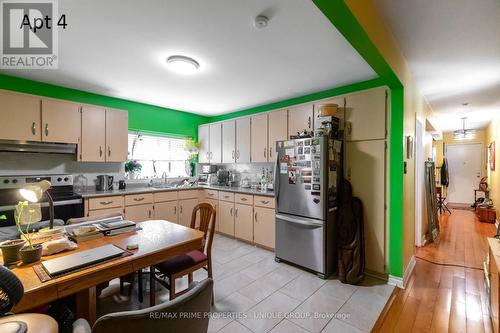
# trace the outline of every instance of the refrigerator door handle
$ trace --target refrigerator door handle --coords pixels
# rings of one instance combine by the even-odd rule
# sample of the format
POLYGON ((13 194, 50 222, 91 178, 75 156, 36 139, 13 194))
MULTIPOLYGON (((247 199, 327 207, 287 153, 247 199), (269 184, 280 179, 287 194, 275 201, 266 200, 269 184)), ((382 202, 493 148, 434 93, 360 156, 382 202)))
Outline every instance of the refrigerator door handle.
POLYGON ((279 162, 279 153, 277 153, 276 156, 276 160, 274 174, 274 187, 275 195, 276 207, 278 207, 279 199, 279 182, 280 172, 279 167, 280 169, 279 162))
POLYGON ((308 220, 297 218, 295 218, 288 216, 280 214, 276 214, 276 218, 282 220, 293 223, 308 226, 322 227, 324 224, 320 222, 316 222, 308 220))

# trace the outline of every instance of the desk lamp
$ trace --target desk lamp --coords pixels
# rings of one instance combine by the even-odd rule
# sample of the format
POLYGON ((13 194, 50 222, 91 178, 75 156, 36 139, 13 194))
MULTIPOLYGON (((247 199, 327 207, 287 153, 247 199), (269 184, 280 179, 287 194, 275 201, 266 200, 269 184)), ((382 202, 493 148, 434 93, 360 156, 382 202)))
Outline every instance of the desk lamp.
POLYGON ((45 193, 47 200, 49 204, 49 209, 50 229, 53 229, 54 219, 54 207, 53 200, 51 196, 47 190, 51 187, 51 183, 47 180, 43 180, 36 184, 29 185, 19 190, 22 197, 28 201, 34 203, 39 202, 45 193))

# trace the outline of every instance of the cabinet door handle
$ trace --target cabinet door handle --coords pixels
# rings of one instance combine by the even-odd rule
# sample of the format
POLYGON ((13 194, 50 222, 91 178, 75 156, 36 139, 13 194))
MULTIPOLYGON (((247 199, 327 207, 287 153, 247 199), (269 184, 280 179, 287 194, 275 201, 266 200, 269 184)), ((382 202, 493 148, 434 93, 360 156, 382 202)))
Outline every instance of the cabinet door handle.
POLYGON ((108 157, 112 156, 111 155, 111 148, 112 147, 108 146, 108 157))
POLYGON ((215 195, 212 193, 208 193, 208 196, 213 197, 215 195))
POLYGON ((133 200, 139 202, 144 200, 146 198, 142 197, 140 198, 133 198, 133 200))
POLYGON ((101 201, 100 204, 103 205, 108 205, 114 202, 112 201, 101 201))
POLYGON ((232 154, 232 158, 234 161, 235 157, 235 152, 233 149, 232 154))
POLYGON ((231 208, 230 211, 230 215, 233 216, 233 208, 231 208))
POLYGON ((32 124, 31 131, 33 135, 36 135, 36 122, 33 122, 32 124))
POLYGON ((270 201, 266 201, 262 200, 261 203, 264 204, 268 204, 269 202, 270 201))
POLYGON ((240 198, 241 201, 247 201, 247 199, 245 198, 240 198))
POLYGON ((178 214, 177 213, 177 206, 174 206, 174 215, 178 214))
POLYGON ((257 222, 257 212, 255 212, 254 215, 255 222, 257 222))
POLYGON ((347 123, 347 128, 348 134, 351 134, 352 132, 352 123, 350 122, 347 123))
POLYGON ((272 147, 270 147, 269 150, 269 158, 272 158, 272 147))
POLYGON ((151 214, 152 216, 151 211, 152 210, 149 210, 148 215, 149 218, 151 218, 151 214))
POLYGON ((267 148, 264 148, 264 156, 266 159, 267 155, 266 157, 266 152, 267 148))
POLYGON ((102 146, 99 146, 99 156, 102 157, 103 151, 102 146))
POLYGON ((181 204, 180 209, 180 210, 181 215, 183 211, 183 207, 181 204))
POLYGON ((226 195, 225 194, 224 198, 227 199, 230 197, 226 195))
POLYGON ((48 123, 46 123, 45 128, 45 135, 48 136, 49 134, 49 127, 48 123))
POLYGON ((311 118, 309 115, 308 120, 308 128, 311 129, 311 118))
POLYGON ((235 209, 235 217, 238 217, 238 209, 235 209))

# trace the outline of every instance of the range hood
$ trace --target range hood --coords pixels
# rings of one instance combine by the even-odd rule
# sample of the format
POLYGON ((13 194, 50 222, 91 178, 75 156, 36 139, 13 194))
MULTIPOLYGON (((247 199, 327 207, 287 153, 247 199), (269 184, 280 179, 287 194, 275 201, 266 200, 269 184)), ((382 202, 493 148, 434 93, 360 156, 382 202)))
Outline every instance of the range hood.
POLYGON ((48 143, 42 142, 22 141, 10 140, 0 140, 0 152, 13 152, 36 153, 43 153, 66 154, 75 154, 77 149, 77 145, 75 144, 48 143))

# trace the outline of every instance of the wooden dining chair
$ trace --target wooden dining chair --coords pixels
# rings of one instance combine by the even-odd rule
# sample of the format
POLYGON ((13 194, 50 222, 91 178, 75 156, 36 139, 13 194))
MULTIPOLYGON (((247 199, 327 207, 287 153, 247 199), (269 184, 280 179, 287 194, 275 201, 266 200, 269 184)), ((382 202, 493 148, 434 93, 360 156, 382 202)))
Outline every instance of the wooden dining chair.
POLYGON ((176 293, 175 288, 175 280, 188 274, 188 286, 193 282, 193 272, 202 268, 208 271, 208 278, 212 278, 212 272, 211 249, 214 235, 216 216, 216 212, 213 206, 208 203, 201 203, 193 208, 190 228, 197 229, 204 233, 203 240, 203 248, 176 256, 161 263, 150 267, 150 306, 155 305, 155 282, 157 281, 169 290, 171 300, 187 291, 187 289, 176 293), (156 271, 168 278, 168 282, 156 276, 156 271), (200 225, 196 226, 198 220, 200 225), (199 214, 199 220, 196 219, 199 214))

